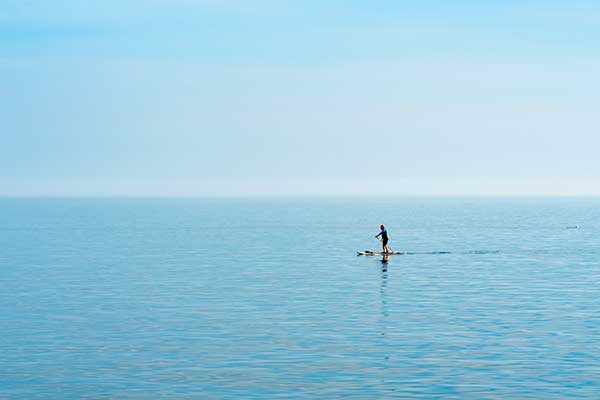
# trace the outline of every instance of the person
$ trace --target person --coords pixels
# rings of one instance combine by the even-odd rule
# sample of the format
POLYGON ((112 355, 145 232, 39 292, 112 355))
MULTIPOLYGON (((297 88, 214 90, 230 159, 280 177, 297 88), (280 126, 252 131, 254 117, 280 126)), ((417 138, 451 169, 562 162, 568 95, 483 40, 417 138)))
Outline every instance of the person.
POLYGON ((382 243, 383 253, 389 253, 388 242, 389 238, 386 230, 384 226, 385 225, 380 225, 380 233, 375 236, 375 238, 379 238, 381 236, 382 243))

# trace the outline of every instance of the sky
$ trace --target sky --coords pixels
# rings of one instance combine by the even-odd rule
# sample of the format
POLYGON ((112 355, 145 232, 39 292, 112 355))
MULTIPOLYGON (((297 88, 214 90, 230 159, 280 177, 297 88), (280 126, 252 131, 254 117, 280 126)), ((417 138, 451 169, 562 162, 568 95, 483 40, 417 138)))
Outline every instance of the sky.
POLYGON ((2 0, 0 20, 0 196, 120 196, 377 195, 600 195, 600 113, 600 3, 596 1, 516 0, 382 0, 369 2, 353 0, 102 0, 2 0))

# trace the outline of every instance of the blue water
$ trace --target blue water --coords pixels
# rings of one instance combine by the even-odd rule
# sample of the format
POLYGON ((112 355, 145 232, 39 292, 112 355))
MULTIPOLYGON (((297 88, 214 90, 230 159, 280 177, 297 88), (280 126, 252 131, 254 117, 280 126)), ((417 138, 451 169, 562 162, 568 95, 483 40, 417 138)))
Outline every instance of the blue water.
POLYGON ((390 398, 453 399, 600 399, 600 199, 359 199, 0 199, 0 399, 288 399, 390 398), (379 250, 379 243, 373 238, 382 222, 387 225, 392 249, 412 253, 388 258, 356 256, 356 250, 379 250))

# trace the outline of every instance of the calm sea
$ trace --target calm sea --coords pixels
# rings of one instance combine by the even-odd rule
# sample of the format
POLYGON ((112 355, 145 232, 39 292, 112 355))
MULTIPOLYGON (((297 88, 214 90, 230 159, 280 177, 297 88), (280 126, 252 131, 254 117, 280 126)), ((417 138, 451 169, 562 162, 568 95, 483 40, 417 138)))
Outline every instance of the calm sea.
POLYGON ((1 199, 0 209, 0 399, 351 399, 600 399, 600 199, 340 199, 1 199), (379 242, 373 237, 382 223, 388 228, 391 249, 410 252, 389 258, 356 256, 356 250, 379 250, 379 242))

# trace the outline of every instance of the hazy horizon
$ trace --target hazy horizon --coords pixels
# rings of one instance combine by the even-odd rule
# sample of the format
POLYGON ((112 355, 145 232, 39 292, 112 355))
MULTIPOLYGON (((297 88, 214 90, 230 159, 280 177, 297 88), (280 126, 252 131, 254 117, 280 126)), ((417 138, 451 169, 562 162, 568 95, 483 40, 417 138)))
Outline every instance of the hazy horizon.
POLYGON ((600 196, 600 172, 597 106, 600 100, 599 66, 600 4, 590 1, 496 1, 477 3, 469 0, 365 3, 354 1, 288 1, 144 0, 108 1, 84 4, 73 0, 49 2, 8 0, 0 12, 0 117, 3 122, 0 165, 0 196, 134 196, 138 197, 345 196, 600 196))

